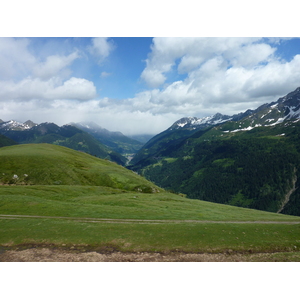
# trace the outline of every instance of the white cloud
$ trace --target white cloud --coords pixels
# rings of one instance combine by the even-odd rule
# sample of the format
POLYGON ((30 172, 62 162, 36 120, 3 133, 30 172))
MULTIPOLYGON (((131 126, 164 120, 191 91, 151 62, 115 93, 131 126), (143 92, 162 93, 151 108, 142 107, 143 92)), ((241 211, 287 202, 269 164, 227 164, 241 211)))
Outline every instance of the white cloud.
POLYGON ((87 80, 82 78, 75 78, 73 77, 63 83, 63 85, 56 87, 50 91, 48 93, 47 97, 54 99, 65 99, 84 100, 88 100, 93 99, 96 95, 96 89, 93 82, 87 80))
POLYGON ((255 38, 153 38, 152 52, 149 55, 146 61, 146 67, 140 77, 151 87, 158 87, 164 83, 167 78, 167 73, 171 71, 176 65, 176 64, 179 59, 177 70, 180 73, 184 73, 189 72, 200 66, 204 62, 217 56, 222 56, 227 57, 232 60, 236 59, 239 63, 246 64, 245 58, 249 59, 248 55, 242 55, 245 51, 246 48, 251 55, 252 63, 256 60, 260 60, 257 57, 255 60, 255 54, 264 59, 273 52, 269 50, 269 45, 264 46, 259 49, 253 49, 252 43, 259 41, 261 39, 255 38), (242 53, 237 51, 244 47, 242 53), (260 53, 262 49, 264 53, 260 53))
POLYGON ((244 87, 248 94, 250 98, 257 97, 272 96, 292 91, 296 87, 300 86, 300 55, 296 55, 290 62, 286 62, 282 63, 279 61, 274 61, 253 71, 252 70, 252 75, 245 83, 244 87))
POLYGON ((94 83, 84 78, 70 77, 72 71, 68 69, 76 59, 80 58, 79 51, 75 50, 67 55, 61 55, 55 54, 47 56, 43 61, 37 56, 32 55, 29 50, 30 48, 30 39, 0 38, 0 101, 29 101, 33 99, 48 100, 63 99, 88 100, 95 98, 97 94, 94 83))
POLYGON ((102 72, 101 73, 100 77, 103 78, 105 78, 110 76, 113 74, 104 71, 102 72))
POLYGON ((148 86, 152 88, 157 87, 161 85, 165 82, 166 78, 162 73, 160 70, 150 69, 151 68, 146 68, 143 72, 142 71, 141 78, 147 82, 148 86))
POLYGON ((266 62, 271 59, 272 56, 276 49, 267 44, 252 44, 234 49, 232 50, 234 51, 226 51, 224 55, 232 64, 234 66, 253 67, 261 63, 266 62))
POLYGON ((9 38, 1 38, 0 41, 0 80, 8 80, 12 78, 21 78, 29 75, 31 70, 37 62, 36 58, 28 51, 28 46, 30 42, 28 39, 24 38, 19 39, 9 38))
POLYGON ((56 77, 53 77, 47 81, 43 81, 37 77, 33 79, 29 77, 24 79, 17 83, 15 83, 12 81, 0 81, 0 101, 8 101, 12 100, 23 101, 27 101, 33 99, 49 100, 62 99, 87 100, 94 98, 96 95, 96 89, 93 82, 80 78, 75 78, 73 77, 66 81, 62 83, 60 79, 56 77))
MULTIPOLYGON (((300 55, 295 56, 293 60, 288 62, 276 56, 276 48, 266 43, 266 39, 254 38, 155 38, 153 41, 152 50, 147 59, 147 65, 140 77, 151 87, 161 87, 153 93, 148 93, 148 102, 154 105, 150 106, 145 104, 147 110, 157 113, 163 113, 167 111, 179 114, 202 116, 212 113, 220 112, 226 114, 238 113, 249 108, 255 108, 264 103, 276 100, 300 85, 300 55), (185 74, 182 80, 166 83, 169 75, 174 76, 174 71, 178 74, 185 74)), ((135 101, 139 101, 141 95, 137 95, 135 101)))
POLYGON ((54 76, 58 76, 58 75, 63 69, 72 64, 74 60, 78 58, 79 56, 78 52, 74 52, 67 56, 52 55, 47 57, 45 62, 37 64, 33 69, 33 73, 35 76, 45 80, 49 79, 54 76))
POLYGON ((48 122, 53 122, 61 126, 62 125, 72 122, 93 121, 103 127, 113 131, 120 131, 125 134, 129 135, 134 134, 145 134, 143 133, 156 134, 164 130, 182 116, 171 112, 163 114, 154 114, 150 111, 142 111, 137 108, 132 109, 130 103, 126 101, 120 105, 115 101, 104 98, 97 100, 90 100, 82 102, 74 100, 60 100, 48 101, 32 100, 25 102, 16 101, 6 102, 0 102, 1 119, 6 120, 14 119, 23 122, 29 119, 37 123, 48 122))
POLYGON ((107 37, 97 37, 92 39, 92 45, 88 47, 89 52, 96 57, 97 57, 99 65, 100 64, 101 64, 105 58, 107 58, 114 49, 115 47, 113 41, 108 39, 107 37))

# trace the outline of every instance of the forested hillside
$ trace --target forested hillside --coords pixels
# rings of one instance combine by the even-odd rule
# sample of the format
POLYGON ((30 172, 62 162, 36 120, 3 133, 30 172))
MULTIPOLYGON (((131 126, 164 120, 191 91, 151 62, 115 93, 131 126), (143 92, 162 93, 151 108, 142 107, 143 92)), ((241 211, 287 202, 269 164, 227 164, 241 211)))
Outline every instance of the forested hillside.
POLYGON ((299 140, 300 127, 298 123, 292 132, 284 136, 261 136, 262 132, 247 132, 231 138, 205 141, 203 135, 201 139, 196 134, 176 147, 163 152, 155 162, 139 170, 146 178, 167 189, 184 194, 191 198, 196 198, 208 201, 233 205, 269 211, 300 215, 300 197, 297 179, 300 175, 300 147, 299 140), (286 198, 292 190, 293 192, 290 197, 286 198))
POLYGON ((300 215, 300 191, 299 187, 300 169, 300 121, 299 116, 300 88, 293 92, 273 103, 264 105, 253 111, 246 112, 244 117, 236 121, 231 120, 215 125, 193 131, 191 136, 181 136, 182 128, 166 135, 167 131, 153 138, 135 158, 131 169, 138 172, 161 187, 179 193, 183 193, 191 198, 256 209, 295 215, 300 215))

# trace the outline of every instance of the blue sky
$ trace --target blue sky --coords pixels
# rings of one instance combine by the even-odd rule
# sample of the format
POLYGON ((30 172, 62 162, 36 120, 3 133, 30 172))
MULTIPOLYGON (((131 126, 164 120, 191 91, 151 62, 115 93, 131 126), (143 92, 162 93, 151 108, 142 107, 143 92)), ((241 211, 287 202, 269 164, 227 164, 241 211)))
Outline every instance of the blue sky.
POLYGON ((57 55, 65 55, 77 49, 83 53, 81 59, 74 60, 72 67, 72 75, 75 77, 83 77, 91 81, 97 86, 97 90, 99 94, 111 98, 121 99, 134 96, 137 91, 145 87, 138 79, 145 66, 145 60, 150 49, 152 38, 146 37, 141 38, 131 37, 116 37, 107 39, 107 43, 113 45, 108 57, 105 57, 99 64, 98 59, 86 50, 91 46, 91 38, 86 37, 82 38, 57 38, 31 38, 29 48, 33 54, 43 60, 54 53, 57 55))
POLYGON ((211 115, 218 112, 229 115, 256 108, 262 104, 273 101, 300 86, 300 38, 255 38, 251 37, 239 38, 209 38, 186 37, 182 38, 123 37, 103 38, 77 37, 19 38, 7 37, 0 40, 0 99, 1 119, 23 121, 30 119, 35 122, 54 122, 61 125, 71 122, 93 121, 110 130, 119 131, 129 135, 145 133, 156 134, 166 129, 181 117, 191 116, 202 117, 211 115))

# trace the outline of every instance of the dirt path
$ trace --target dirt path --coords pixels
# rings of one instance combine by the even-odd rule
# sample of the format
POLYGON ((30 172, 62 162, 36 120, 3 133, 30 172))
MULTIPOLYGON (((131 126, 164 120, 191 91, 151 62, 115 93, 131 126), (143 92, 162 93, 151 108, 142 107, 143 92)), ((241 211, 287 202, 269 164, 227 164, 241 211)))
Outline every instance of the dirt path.
POLYGON ((105 223, 133 223, 150 224, 173 223, 222 223, 251 224, 300 224, 300 221, 224 221, 202 220, 153 220, 131 219, 119 219, 97 218, 83 218, 73 217, 51 216, 47 216, 25 215, 10 215, 0 214, 0 219, 23 219, 28 218, 51 219, 64 219, 82 222, 105 223))
POLYGON ((28 249, 20 251, 10 250, 0 254, 0 262, 247 262, 251 261, 255 262, 278 261, 300 261, 300 253, 295 253, 289 256, 284 253, 258 253, 252 254, 230 253, 220 253, 216 254, 202 253, 174 253, 168 254, 143 252, 141 253, 128 253, 116 252, 105 254, 94 252, 79 253, 75 251, 44 248, 38 248, 34 249, 28 249))

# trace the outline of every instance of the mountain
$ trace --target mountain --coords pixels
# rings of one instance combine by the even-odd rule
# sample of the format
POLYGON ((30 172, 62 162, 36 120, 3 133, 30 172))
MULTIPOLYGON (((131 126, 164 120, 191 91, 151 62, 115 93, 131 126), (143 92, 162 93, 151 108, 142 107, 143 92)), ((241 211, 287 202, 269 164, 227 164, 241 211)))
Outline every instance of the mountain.
POLYGON ((106 129, 101 127, 97 124, 93 122, 87 123, 70 123, 70 125, 74 126, 90 134, 99 141, 105 145, 109 147, 115 151, 123 155, 127 155, 131 154, 131 155, 135 153, 142 147, 143 143, 128 137, 124 135, 120 132, 112 132, 106 129))
POLYGON ((252 110, 249 110, 244 113, 237 114, 232 116, 224 115, 218 113, 212 116, 208 117, 201 118, 193 117, 188 117, 182 118, 174 123, 173 125, 166 130, 150 139, 133 158, 131 161, 131 165, 135 165, 139 163, 141 167, 142 166, 149 163, 144 160, 148 160, 154 157, 159 156, 159 153, 175 146, 196 132, 200 130, 206 130, 218 124, 221 124, 231 120, 236 121, 241 119, 250 114, 252 110))
POLYGON ((151 139, 134 158, 130 169, 138 172, 161 187, 180 193, 184 193, 189 197, 214 202, 288 214, 300 215, 300 157, 300 87, 296 90, 273 102, 231 117, 219 115, 203 119, 191 118, 185 118, 176 122, 167 130, 151 139))
POLYGON ((166 151, 170 146, 170 148, 174 147, 188 137, 192 136, 196 132, 202 134, 206 131, 212 128, 216 128, 216 125, 224 124, 219 128, 223 129, 221 134, 252 130, 253 128, 262 127, 273 126, 289 120, 298 120, 300 115, 300 87, 294 91, 279 99, 275 102, 269 104, 265 104, 254 110, 249 110, 232 116, 224 115, 218 113, 212 116, 202 118, 190 117, 181 118, 166 130, 150 139, 132 159, 131 164, 135 165, 140 162, 142 165, 144 160, 159 156, 161 152, 166 151))
POLYGON ((256 127, 267 126, 272 126, 288 121, 295 121, 299 120, 300 114, 300 88, 297 88, 296 90, 279 99, 275 102, 269 104, 265 104, 259 107, 255 110, 250 113, 247 117, 245 117, 238 122, 228 122, 224 128, 231 132, 250 130, 256 127))
POLYGON ((191 117, 186 117, 181 119, 177 121, 168 129, 167 128, 168 131, 177 130, 181 128, 182 128, 190 130, 195 130, 207 128, 207 127, 222 123, 232 119, 232 117, 218 113, 214 115, 213 116, 201 118, 191 117))
POLYGON ((5 122, 0 119, 0 129, 3 130, 18 130, 22 131, 23 130, 30 129, 35 126, 38 125, 30 120, 29 120, 23 123, 12 120, 5 122))
POLYGON ((122 165, 125 165, 127 159, 120 154, 114 151, 108 147, 102 144, 89 134, 73 126, 69 125, 59 126, 53 123, 46 123, 36 124, 30 121, 24 123, 20 123, 15 121, 8 121, 0 124, 0 133, 20 144, 31 143, 47 143, 59 145, 91 154, 101 158, 110 160, 122 165))

